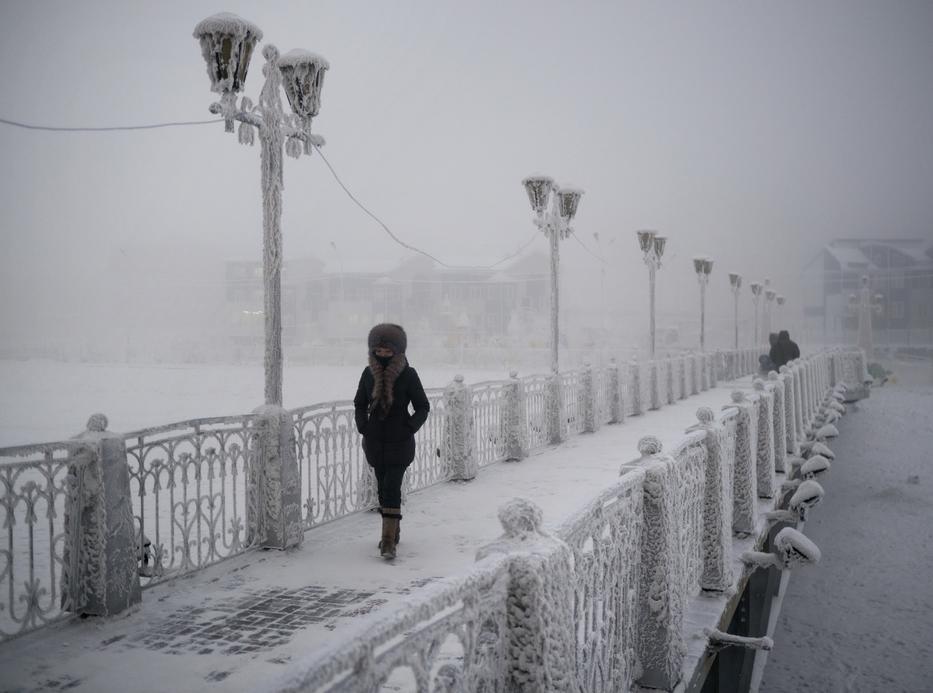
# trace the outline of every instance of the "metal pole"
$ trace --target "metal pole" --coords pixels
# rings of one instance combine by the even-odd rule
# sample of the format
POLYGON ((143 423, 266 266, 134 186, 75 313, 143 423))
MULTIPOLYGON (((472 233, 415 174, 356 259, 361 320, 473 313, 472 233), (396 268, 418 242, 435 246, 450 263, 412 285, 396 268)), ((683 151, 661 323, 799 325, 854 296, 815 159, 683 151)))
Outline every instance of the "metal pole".
POLYGON ((739 346, 739 295, 738 291, 734 291, 734 349, 738 350, 739 346))
POLYGON ((653 260, 649 265, 649 300, 650 322, 649 328, 650 338, 650 351, 652 360, 655 356, 656 338, 655 310, 656 264, 653 260))
POLYGON ((700 348, 701 352, 705 351, 705 297, 706 283, 701 280, 700 287, 700 301, 701 305, 700 324, 700 348))
POLYGON ((281 278, 282 246, 281 221, 283 158, 282 110, 279 95, 280 73, 271 60, 267 65, 267 78, 259 98, 263 111, 263 117, 259 132, 261 143, 261 184, 263 196, 263 261, 265 349, 264 359, 265 373, 265 404, 282 405, 282 345, 281 278))
POLYGON ((758 308, 759 302, 756 296, 754 303, 754 323, 755 327, 754 331, 755 339, 754 346, 756 347, 760 344, 759 325, 759 313, 758 308))
POLYGON ((559 245, 558 230, 552 226, 548 232, 550 245, 551 261, 551 371, 557 374, 559 366, 559 327, 558 323, 559 311, 559 300, 558 279, 559 273, 559 245))

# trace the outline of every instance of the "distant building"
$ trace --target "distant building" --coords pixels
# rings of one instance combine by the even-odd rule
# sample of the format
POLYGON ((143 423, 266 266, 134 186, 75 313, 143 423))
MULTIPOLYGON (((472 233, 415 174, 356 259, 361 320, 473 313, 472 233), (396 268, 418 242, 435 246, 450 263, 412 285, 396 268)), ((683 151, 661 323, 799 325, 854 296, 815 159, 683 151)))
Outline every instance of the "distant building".
POLYGON ((805 333, 810 340, 833 341, 853 341, 857 326, 856 314, 849 308, 850 296, 856 294, 862 276, 867 274, 873 292, 881 295, 881 310, 873 319, 875 344, 933 344, 933 239, 836 239, 827 244, 802 272, 802 283, 805 333))
MULTIPOLYGON (((283 340, 292 350, 309 347, 359 344, 373 324, 383 321, 399 322, 423 343, 444 348, 465 342, 472 345, 492 345, 511 339, 533 340, 539 335, 543 347, 548 314, 549 284, 547 256, 533 253, 501 269, 443 269, 425 257, 414 257, 390 268, 338 263, 332 266, 312 258, 286 262, 283 268, 283 340)), ((253 359, 262 355, 264 328, 262 267, 259 261, 227 261, 226 266, 226 311, 229 319, 228 334, 234 358, 253 359)))

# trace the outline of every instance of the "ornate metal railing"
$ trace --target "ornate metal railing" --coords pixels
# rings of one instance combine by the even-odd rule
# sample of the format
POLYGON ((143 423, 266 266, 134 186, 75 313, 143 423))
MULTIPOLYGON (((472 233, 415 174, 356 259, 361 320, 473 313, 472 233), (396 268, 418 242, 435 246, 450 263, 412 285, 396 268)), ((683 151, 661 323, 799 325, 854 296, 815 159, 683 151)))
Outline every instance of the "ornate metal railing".
MULTIPOLYGON (((80 531, 80 524, 74 522, 78 518, 66 516, 67 497, 79 498, 85 482, 94 483, 83 474, 99 456, 99 449, 93 442, 67 441, 0 449, 0 512, 2 516, 0 548, 0 642, 25 633, 65 617, 70 606, 63 593, 63 581, 77 574, 77 565, 66 565, 65 544, 66 522, 73 521, 72 531, 80 531)), ((66 558, 71 563, 78 559, 76 554, 66 558)))
POLYGON ((296 454, 299 470, 303 524, 306 529, 376 505, 375 480, 361 448, 361 436, 357 433, 352 401, 340 401, 300 408, 291 411, 295 433, 296 454))
POLYGON ((606 425, 611 419, 611 414, 612 398, 614 394, 612 391, 612 380, 610 377, 610 368, 606 367, 593 369, 593 377, 595 393, 596 419, 600 425, 606 425))
POLYGON ((141 552, 145 553, 145 542, 151 543, 151 562, 143 579, 144 588, 183 573, 200 569, 246 550, 252 542, 249 518, 253 516, 248 507, 251 459, 257 433, 251 429, 251 415, 192 420, 128 433, 124 435, 129 471, 131 496, 141 552))
POLYGON ((564 412, 564 423, 568 434, 578 434, 583 431, 584 421, 582 403, 583 390, 581 381, 582 371, 570 371, 561 374, 562 401, 564 412))
POLYGON ((419 595, 417 603, 407 603, 354 633, 349 647, 344 641, 333 647, 321 649, 313 662, 303 665, 304 671, 275 689, 281 693, 292 691, 317 691, 321 693, 367 693, 378 690, 446 691, 451 690, 499 691, 507 689, 509 668, 507 611, 510 574, 508 556, 492 556, 476 564, 466 576, 441 581, 425 588, 419 595))
POLYGON ((548 381, 546 376, 540 375, 526 377, 521 379, 525 394, 526 429, 528 434, 528 442, 529 450, 545 446, 548 442, 547 414, 548 406, 548 381))
POLYGON ((474 437, 474 452, 478 466, 485 466, 503 459, 505 452, 505 439, 502 420, 507 381, 481 382, 472 386, 472 416, 474 437))
POLYGON ((416 444, 416 453, 415 460, 406 473, 404 488, 407 493, 426 488, 449 478, 449 465, 445 455, 443 442, 446 420, 446 409, 443 389, 428 389, 426 393, 430 402, 431 412, 426 422, 415 436, 416 444))
POLYGON ((562 525, 556 534, 570 546, 574 555, 573 588, 573 620, 576 638, 576 678, 580 691, 624 691, 630 689, 635 676, 638 614, 638 570, 643 524, 642 509, 644 472, 633 470, 597 497, 562 525))

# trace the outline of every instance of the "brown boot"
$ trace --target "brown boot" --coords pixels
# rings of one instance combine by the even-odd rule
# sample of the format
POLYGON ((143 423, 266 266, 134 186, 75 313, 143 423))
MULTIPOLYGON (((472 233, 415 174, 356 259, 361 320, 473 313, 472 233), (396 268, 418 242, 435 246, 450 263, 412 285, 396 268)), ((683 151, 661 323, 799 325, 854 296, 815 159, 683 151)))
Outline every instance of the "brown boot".
POLYGON ((380 549, 382 557, 390 560, 396 558, 396 545, 400 530, 399 527, 402 517, 398 508, 384 508, 382 514, 383 518, 382 539, 380 543, 380 549))
MULTIPOLYGON (((400 522, 396 528, 395 541, 397 546, 400 542, 400 522)), ((381 538, 376 547, 381 550, 382 546, 382 542, 381 538)), ((379 508, 380 515, 383 515, 383 512, 388 509, 379 508)))

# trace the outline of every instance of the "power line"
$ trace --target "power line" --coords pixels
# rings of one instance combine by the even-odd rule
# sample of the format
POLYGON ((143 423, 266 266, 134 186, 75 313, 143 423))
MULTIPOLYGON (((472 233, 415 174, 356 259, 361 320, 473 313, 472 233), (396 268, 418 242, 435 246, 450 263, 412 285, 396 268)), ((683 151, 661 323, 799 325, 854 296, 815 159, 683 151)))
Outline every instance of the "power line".
MULTIPOLYGON (((471 270, 469 269, 486 270, 493 269, 505 262, 521 254, 537 237, 536 232, 514 252, 489 265, 453 265, 442 261, 433 255, 399 239, 384 222, 357 199, 342 181, 336 171, 316 143, 315 148, 338 184, 356 205, 380 225, 395 242, 410 251, 421 254, 441 266, 450 269, 471 270)), ((46 126, 22 122, 0 117, 0 123, 15 127, 32 130, 62 132, 104 132, 144 130, 178 126, 201 125, 222 122, 222 118, 199 121, 181 121, 136 125, 96 127, 80 127, 46 126)))
POLYGON ((15 121, 0 117, 0 123, 16 127, 32 130, 64 132, 100 132, 141 130, 180 126, 200 125, 220 122, 224 119, 215 119, 199 121, 179 121, 137 125, 94 127, 70 127, 37 125, 15 121))
POLYGON ((575 240, 581 245, 586 252, 592 256, 601 263, 605 264, 606 260, 595 253, 585 244, 583 242, 576 233, 571 234, 575 240))
POLYGON ((537 238, 537 232, 533 233, 528 240, 514 252, 489 265, 481 266, 461 266, 448 264, 440 260, 433 255, 407 243, 398 238, 384 222, 355 197, 343 182, 319 146, 313 143, 316 150, 338 184, 352 201, 366 214, 379 224, 388 235, 399 245, 411 251, 427 257, 439 265, 451 269, 493 269, 497 266, 517 256, 537 238))

